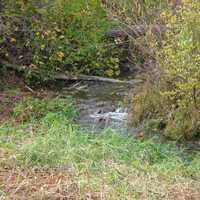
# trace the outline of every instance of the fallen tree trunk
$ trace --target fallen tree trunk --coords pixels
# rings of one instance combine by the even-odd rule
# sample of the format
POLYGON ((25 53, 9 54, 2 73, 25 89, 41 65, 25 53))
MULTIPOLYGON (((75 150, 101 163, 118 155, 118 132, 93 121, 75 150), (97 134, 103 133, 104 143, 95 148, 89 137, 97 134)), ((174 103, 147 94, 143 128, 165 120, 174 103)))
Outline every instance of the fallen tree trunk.
POLYGON ((59 73, 60 74, 56 74, 55 77, 56 80, 71 81, 86 81, 101 82, 117 84, 135 84, 143 82, 141 81, 143 80, 138 80, 134 79, 129 81, 125 80, 121 80, 117 79, 109 78, 97 76, 83 75, 78 75, 76 76, 63 74, 59 73))
MULTIPOLYGON (((84 75, 76 75, 78 76, 63 74, 65 73, 58 73, 54 75, 54 80, 65 81, 86 81, 103 82, 109 83, 122 84, 132 84, 139 83, 142 81, 138 80, 134 80, 130 81, 116 79, 103 77, 96 76, 84 75)), ((14 70, 18 72, 23 73, 25 72, 25 69, 23 67, 13 64, 7 63, 9 62, 3 61, 1 59, 0 64, 9 69, 14 70)), ((33 70, 33 73, 40 75, 41 73, 37 70, 33 70)))
POLYGON ((117 79, 109 78, 101 77, 97 76, 81 75, 74 76, 70 76, 63 74, 57 74, 55 77, 55 79, 59 80, 72 81, 89 81, 100 82, 115 83, 124 83, 129 84, 132 82, 128 81, 125 81, 117 79))

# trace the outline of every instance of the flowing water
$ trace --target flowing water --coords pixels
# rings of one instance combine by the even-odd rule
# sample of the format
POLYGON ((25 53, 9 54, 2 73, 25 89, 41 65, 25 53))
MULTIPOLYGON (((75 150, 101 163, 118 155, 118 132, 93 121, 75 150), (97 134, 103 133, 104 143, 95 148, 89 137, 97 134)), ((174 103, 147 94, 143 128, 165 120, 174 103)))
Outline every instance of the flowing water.
POLYGON ((62 88, 62 95, 69 95, 73 96, 76 101, 76 105, 80 114, 78 122, 82 127, 88 128, 92 131, 97 132, 107 127, 111 127, 116 129, 120 131, 127 132, 128 128, 127 124, 128 114, 128 105, 124 103, 128 94, 133 87, 133 85, 121 83, 117 83, 92 82, 80 82, 68 87, 62 88))

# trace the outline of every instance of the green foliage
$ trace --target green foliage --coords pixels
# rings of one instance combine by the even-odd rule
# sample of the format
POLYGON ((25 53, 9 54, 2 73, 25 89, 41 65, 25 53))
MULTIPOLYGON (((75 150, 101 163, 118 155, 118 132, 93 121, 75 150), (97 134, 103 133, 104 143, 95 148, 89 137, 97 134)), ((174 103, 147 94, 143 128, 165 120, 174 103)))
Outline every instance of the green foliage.
POLYGON ((44 99, 36 98, 29 98, 17 104, 16 105, 13 112, 13 116, 22 122, 32 121, 33 120, 40 119, 46 116, 49 116, 49 120, 52 119, 59 117, 63 117, 64 115, 65 120, 73 119, 77 114, 75 110, 71 99, 69 98, 61 99, 63 98, 52 98, 54 99, 48 98, 42 98, 44 99), (53 118, 49 115, 53 113, 53 118))
POLYGON ((27 165, 36 166, 50 166, 67 165, 77 167, 80 169, 89 161, 93 162, 92 166, 87 166, 93 168, 94 166, 101 169, 101 163, 104 161, 120 162, 137 168, 144 169, 147 167, 159 168, 163 165, 167 166, 166 169, 172 169, 174 165, 185 165, 181 158, 181 153, 177 151, 176 146, 169 144, 162 144, 155 140, 157 139, 146 140, 142 142, 133 138, 132 136, 128 137, 121 135, 113 130, 105 130, 101 135, 95 135, 87 133, 75 125, 68 123, 63 123, 65 114, 60 118, 56 118, 54 113, 50 113, 41 119, 41 125, 35 132, 36 137, 32 143, 24 146, 20 153, 20 160, 27 165), (51 115, 55 118, 52 122, 50 115, 51 115))
MULTIPOLYGON (((199 188, 199 183, 200 157, 199 153, 193 154, 187 154, 173 144, 161 143, 159 139, 155 137, 144 141, 137 140, 132 136, 121 135, 114 130, 109 129, 105 130, 100 134, 94 134, 82 129, 73 123, 73 115, 68 116, 62 107, 55 111, 53 105, 53 109, 49 109, 48 113, 42 116, 37 120, 33 120, 23 124, 15 124, 14 126, 9 123, 0 125, 0 147, 3 154, 1 155, 0 166, 2 170, 8 169, 13 170, 17 168, 21 173, 31 173, 27 182, 33 178, 40 185, 44 185, 44 177, 48 185, 56 176, 55 188, 62 187, 78 185, 84 196, 89 187, 92 194, 98 193, 105 195, 106 199, 122 199, 127 196, 133 199, 140 199, 141 193, 147 193, 153 199, 159 199, 168 198, 168 193, 172 194, 170 189, 168 192, 168 187, 172 188, 176 185, 182 183, 183 185, 187 184, 187 196, 188 194, 188 183, 192 183, 192 188, 199 188), (66 179, 59 179, 60 175, 66 177, 66 179), (34 171, 34 175, 30 172, 34 171)), ((41 196, 41 189, 37 197, 33 196, 33 200, 41 196)), ((155 120, 151 126, 157 128, 155 120)), ((51 194, 51 188, 46 193, 51 194)), ((23 196, 27 195, 23 189, 23 196)), ((64 101, 57 99, 58 103, 64 101)), ((44 101, 40 98, 42 105, 44 101)))
MULTIPOLYGON (((65 164, 80 167, 88 160, 91 160, 97 167, 104 160, 113 160, 114 163, 119 161, 125 164, 143 168, 149 166, 156 167, 165 163, 169 168, 172 162, 179 164, 181 163, 180 155, 173 145, 165 145, 157 143, 152 140, 141 142, 142 141, 137 141, 131 137, 126 138, 110 130, 99 136, 91 135, 79 130, 72 125, 67 126, 66 124, 54 123, 49 129, 47 134, 40 133, 31 145, 25 146, 21 153, 21 158, 27 165, 46 166, 56 166, 65 164), (171 159, 173 156, 173 161, 171 159)), ((43 127, 40 131, 45 132, 47 128, 43 127)))
POLYGON ((191 1, 183 1, 183 6, 175 13, 169 9, 164 10, 161 14, 160 19, 166 23, 167 30, 161 47, 152 35, 149 36, 149 41, 151 41, 151 48, 154 49, 156 59, 158 64, 153 73, 148 76, 147 84, 145 84, 135 99, 136 105, 132 112, 136 111, 137 115, 133 117, 133 121, 137 123, 142 120, 147 119, 161 119, 166 122, 166 127, 164 134, 170 138, 177 139, 181 137, 192 138, 200 133, 200 106, 200 64, 199 60, 200 54, 200 34, 199 30, 200 24, 200 17, 199 12, 196 12, 200 5, 199 1, 191 1))
POLYGON ((91 74, 95 75, 118 76, 120 72, 119 69, 118 52, 115 44, 109 41, 106 41, 104 37, 105 32, 111 27, 111 23, 107 19, 106 13, 101 6, 101 2, 98 0, 87 1, 83 0, 75 0, 37 1, 26 1, 19 0, 12 4, 13 0, 10 0, 5 9, 4 15, 10 18, 6 26, 6 32, 8 43, 1 53, 1 57, 9 60, 9 56, 17 56, 17 60, 24 68, 28 77, 39 75, 32 72, 39 71, 43 76, 37 78, 48 79, 57 71, 67 72, 91 74), (108 70, 112 71, 112 73, 108 73, 108 70), (21 30, 21 28, 25 28, 25 30, 21 30))
MULTIPOLYGON (((24 143, 23 147, 18 151, 19 157, 18 157, 24 164, 34 166, 50 166, 54 167, 60 165, 66 165, 75 166, 81 169, 85 164, 89 167, 94 168, 93 164, 98 168, 102 167, 103 161, 119 162, 123 164, 145 170, 148 167, 159 168, 163 165, 167 166, 166 170, 176 164, 180 166, 184 164, 181 158, 181 154, 173 144, 161 144, 158 139, 154 138, 149 140, 140 141, 131 136, 125 136, 111 129, 104 130, 101 134, 96 135, 96 134, 89 133, 74 124, 73 121, 76 116, 76 112, 73 106, 72 100, 70 98, 64 99, 58 97, 53 99, 41 98, 32 98, 17 104, 13 115, 18 119, 21 119, 23 123, 11 125, 10 123, 5 123, 0 126, 0 135, 1 141, 0 146, 4 148, 13 150, 18 147, 19 144, 24 143), (31 142, 25 143, 23 142, 29 139, 33 141, 31 142), (91 166, 87 162, 89 161, 94 162, 91 166)), ((157 122, 152 122, 152 127, 156 128, 158 127, 157 122)))

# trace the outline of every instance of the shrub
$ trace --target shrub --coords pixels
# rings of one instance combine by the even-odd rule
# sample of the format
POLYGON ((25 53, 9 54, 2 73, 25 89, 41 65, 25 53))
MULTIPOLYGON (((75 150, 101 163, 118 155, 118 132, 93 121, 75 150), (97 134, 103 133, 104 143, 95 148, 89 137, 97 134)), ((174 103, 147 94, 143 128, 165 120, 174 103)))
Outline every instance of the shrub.
POLYGON ((160 20, 164 21, 166 25, 166 33, 161 45, 156 42, 155 37, 150 33, 147 40, 152 42, 150 45, 154 52, 157 63, 154 70, 147 75, 147 80, 140 90, 135 98, 135 104, 133 109, 131 118, 132 122, 137 123, 147 119, 160 119, 166 123, 166 127, 164 134, 169 137, 175 139, 182 137, 190 138, 200 133, 200 86, 200 17, 200 13, 197 11, 200 5, 199 0, 184 0, 182 6, 175 12, 170 9, 165 9, 160 16, 160 20))
POLYGON ((101 6, 100 0, 84 1, 86 0, 78 0, 34 1, 25 1, 19 0, 14 3, 10 0, 4 9, 4 16, 6 21, 4 33, 2 40, 3 49, 1 49, 0 56, 12 63, 15 57, 15 61, 24 67, 26 74, 29 78, 33 75, 33 71, 39 71, 43 75, 42 79, 47 79, 56 72, 60 71, 65 72, 82 73, 95 75, 118 76, 120 72, 118 62, 118 52, 114 43, 110 41, 106 41, 103 34, 111 27, 111 23, 107 19, 106 12, 101 6))

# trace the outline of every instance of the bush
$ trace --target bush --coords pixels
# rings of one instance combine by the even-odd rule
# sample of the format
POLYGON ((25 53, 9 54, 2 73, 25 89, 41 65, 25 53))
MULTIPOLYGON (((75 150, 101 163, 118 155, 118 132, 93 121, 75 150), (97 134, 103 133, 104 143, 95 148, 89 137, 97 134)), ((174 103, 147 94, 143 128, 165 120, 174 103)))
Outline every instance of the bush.
POLYGON ((199 0, 184 0, 182 6, 174 12, 170 9, 165 9, 160 16, 160 20, 164 21, 166 25, 166 32, 161 46, 152 34, 149 35, 148 41, 151 41, 151 47, 154 51, 155 56, 157 63, 153 72, 148 74, 146 83, 142 87, 135 98, 135 103, 131 120, 136 124, 147 119, 160 119, 166 123, 166 128, 164 134, 170 138, 177 139, 181 137, 192 138, 200 133, 200 86, 200 13, 197 11, 200 5, 199 0))
POLYGON ((31 77, 33 71, 39 71, 43 75, 42 80, 47 78, 56 72, 60 71, 65 72, 82 73, 95 75, 118 76, 120 73, 118 62, 118 52, 114 42, 106 41, 104 37, 105 32, 111 27, 111 23, 107 19, 106 13, 102 7, 100 0, 84 1, 86 0, 77 0, 35 1, 25 1, 19 0, 14 3, 10 0, 4 9, 4 16, 6 21, 3 35, 1 35, 3 48, 0 53, 0 57, 1 57, 13 63, 13 56, 18 64, 23 66, 26 71, 26 76, 31 77))

